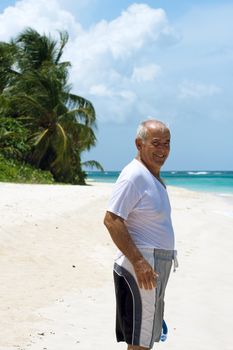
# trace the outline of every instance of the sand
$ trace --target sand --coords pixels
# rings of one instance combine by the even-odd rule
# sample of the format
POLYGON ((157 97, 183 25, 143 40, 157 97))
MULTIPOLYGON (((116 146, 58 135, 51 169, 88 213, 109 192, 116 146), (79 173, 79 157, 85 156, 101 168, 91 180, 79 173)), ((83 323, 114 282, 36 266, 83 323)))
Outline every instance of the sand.
MULTIPOLYGON (((116 344, 114 330, 115 306, 112 278, 112 266, 116 250, 102 222, 109 196, 112 188, 112 184, 93 184, 86 186, 20 185, 22 184, 0 184, 0 303, 0 350, 57 350, 126 349, 125 343, 116 344)), ((169 336, 167 342, 158 344, 153 348, 173 350, 232 350, 233 280, 232 276, 233 256, 233 200, 215 195, 168 187, 173 211, 173 221, 176 234, 176 247, 178 251, 179 267, 176 272, 171 274, 166 294, 166 305, 165 316, 169 329, 169 336)))

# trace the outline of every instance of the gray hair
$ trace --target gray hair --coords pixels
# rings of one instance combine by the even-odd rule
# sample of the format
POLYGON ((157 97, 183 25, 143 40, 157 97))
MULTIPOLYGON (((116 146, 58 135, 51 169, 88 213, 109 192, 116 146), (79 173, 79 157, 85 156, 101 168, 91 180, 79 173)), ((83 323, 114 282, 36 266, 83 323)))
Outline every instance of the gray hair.
POLYGON ((136 138, 138 138, 142 140, 144 142, 146 140, 148 128, 147 124, 149 124, 151 122, 155 122, 159 126, 164 129, 169 129, 168 125, 160 121, 156 120, 149 120, 149 119, 145 121, 142 121, 139 125, 137 129, 136 136, 136 138))
POLYGON ((138 138, 142 139, 143 143, 146 139, 147 133, 147 127, 145 126, 145 122, 141 122, 138 127, 137 130, 136 134, 136 138, 138 138))

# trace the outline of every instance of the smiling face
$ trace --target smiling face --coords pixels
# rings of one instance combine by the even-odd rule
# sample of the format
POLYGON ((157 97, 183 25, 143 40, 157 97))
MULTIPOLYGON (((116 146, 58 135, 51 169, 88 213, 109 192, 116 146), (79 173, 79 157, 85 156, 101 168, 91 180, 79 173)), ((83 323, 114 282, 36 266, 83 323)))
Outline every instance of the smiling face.
POLYGON ((161 168, 165 162, 169 154, 170 150, 170 132, 168 128, 164 124, 154 121, 150 121, 144 124, 147 130, 146 136, 144 140, 138 137, 136 140, 136 145, 138 150, 138 154, 137 159, 143 163, 153 175, 158 176, 161 168))

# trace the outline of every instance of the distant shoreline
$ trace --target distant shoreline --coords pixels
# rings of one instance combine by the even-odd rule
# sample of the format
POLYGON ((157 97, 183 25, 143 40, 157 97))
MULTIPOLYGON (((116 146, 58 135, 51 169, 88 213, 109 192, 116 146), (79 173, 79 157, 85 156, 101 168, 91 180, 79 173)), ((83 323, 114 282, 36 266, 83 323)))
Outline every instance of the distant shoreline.
MULTIPOLYGON (((162 171, 161 175, 165 182, 169 186, 173 186, 188 189, 194 191, 206 192, 210 193, 214 193, 222 195, 233 195, 233 171, 194 171, 190 170, 188 171, 162 171)), ((120 171, 107 171, 103 172, 95 171, 87 171, 87 181, 91 183, 96 183, 100 182, 105 183, 114 183, 119 175, 120 171)))

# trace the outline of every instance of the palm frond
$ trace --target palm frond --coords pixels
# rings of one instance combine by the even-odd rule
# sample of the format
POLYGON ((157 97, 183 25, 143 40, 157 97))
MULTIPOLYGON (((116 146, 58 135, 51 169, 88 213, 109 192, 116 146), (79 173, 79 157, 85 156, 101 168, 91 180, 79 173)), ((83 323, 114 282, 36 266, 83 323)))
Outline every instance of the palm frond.
POLYGON ((91 160, 83 162, 80 164, 84 167, 91 168, 91 169, 95 168, 103 172, 104 170, 104 169, 100 163, 94 160, 91 160))
POLYGON ((61 124, 58 123, 56 124, 58 128, 59 129, 63 139, 63 149, 64 151, 62 152, 66 152, 65 151, 67 147, 67 137, 66 133, 64 129, 61 125, 61 124))
POLYGON ((49 36, 44 35, 40 35, 37 31, 29 27, 26 29, 17 37, 16 42, 20 49, 20 58, 19 62, 22 70, 32 69, 30 68, 36 69, 40 68, 43 64, 43 63, 48 61, 55 64, 56 50, 56 41, 49 36))
POLYGON ((46 128, 43 132, 38 134, 37 132, 36 138, 34 144, 34 146, 38 146, 39 142, 40 144, 42 140, 44 140, 45 137, 49 130, 47 129, 46 128))
POLYGON ((94 132, 93 129, 86 125, 80 124, 78 124, 79 132, 78 137, 79 135, 78 142, 78 147, 81 152, 85 150, 90 150, 91 147, 95 146, 96 142, 96 137, 94 132))
POLYGON ((96 123, 96 119, 95 110, 91 102, 79 96, 71 94, 67 94, 68 96, 67 106, 69 110, 76 110, 76 120, 82 122, 91 127, 96 129, 97 128, 96 123))
POLYGON ((38 117, 38 115, 47 115, 48 113, 47 109, 42 106, 36 99, 31 96, 27 95, 28 94, 19 93, 19 94, 15 96, 10 99, 11 103, 12 103, 17 106, 17 107, 19 111, 22 115, 26 115, 24 114, 31 116, 31 117, 35 115, 38 117))
POLYGON ((69 37, 69 35, 67 31, 61 31, 63 32, 59 32, 60 36, 60 47, 58 51, 57 56, 55 60, 55 64, 58 64, 63 53, 63 50, 68 41, 69 37))

